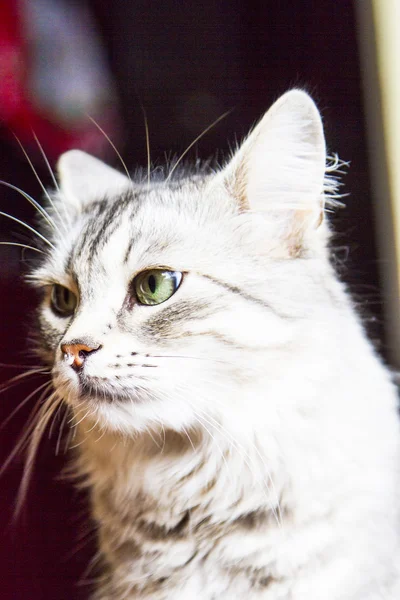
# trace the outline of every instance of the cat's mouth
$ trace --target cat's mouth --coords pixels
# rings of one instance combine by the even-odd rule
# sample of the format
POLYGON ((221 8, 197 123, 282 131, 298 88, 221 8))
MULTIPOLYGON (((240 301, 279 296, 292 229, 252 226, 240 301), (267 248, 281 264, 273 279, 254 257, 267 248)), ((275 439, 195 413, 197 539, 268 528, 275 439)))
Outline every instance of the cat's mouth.
POLYGON ((79 382, 78 391, 79 400, 81 401, 113 403, 120 402, 129 402, 140 403, 148 401, 152 399, 150 393, 142 389, 141 390, 135 389, 124 390, 122 386, 115 386, 110 382, 100 384, 86 380, 79 382))
POLYGON ((65 399, 73 404, 84 402, 97 405, 101 404, 130 403, 138 404, 154 400, 153 394, 147 389, 143 382, 139 385, 135 385, 130 378, 129 387, 125 387, 121 381, 114 381, 111 379, 85 376, 82 372, 78 376, 73 378, 67 377, 59 371, 55 370, 53 377, 54 386, 65 399))

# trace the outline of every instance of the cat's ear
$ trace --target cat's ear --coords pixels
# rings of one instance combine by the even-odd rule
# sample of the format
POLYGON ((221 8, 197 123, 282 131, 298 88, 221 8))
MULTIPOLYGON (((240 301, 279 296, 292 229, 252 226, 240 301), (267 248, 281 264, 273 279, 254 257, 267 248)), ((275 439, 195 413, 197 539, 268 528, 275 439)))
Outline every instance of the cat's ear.
POLYGON ((307 227, 317 228, 323 218, 323 194, 326 159, 326 151, 322 123, 319 113, 313 101, 304 91, 292 90, 281 97, 264 116, 239 149, 223 172, 224 184, 243 210, 266 212, 278 217, 279 222, 286 219, 287 235, 294 233, 301 237, 303 230, 307 227))
POLYGON ((100 200, 107 196, 118 194, 127 190, 130 185, 130 179, 118 171, 110 167, 98 159, 80 150, 71 150, 61 155, 57 165, 58 177, 60 185, 61 194, 69 204, 73 205, 78 210, 96 200, 100 200))

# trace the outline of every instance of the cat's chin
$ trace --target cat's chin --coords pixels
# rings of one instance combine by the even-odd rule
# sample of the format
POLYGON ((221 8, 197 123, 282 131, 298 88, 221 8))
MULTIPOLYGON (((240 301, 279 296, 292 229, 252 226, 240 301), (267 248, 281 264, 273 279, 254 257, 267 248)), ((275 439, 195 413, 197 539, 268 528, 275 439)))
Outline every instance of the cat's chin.
POLYGON ((80 406, 86 404, 91 407, 96 407, 102 404, 110 405, 123 404, 137 404, 148 403, 154 401, 154 396, 148 391, 144 389, 137 389, 133 386, 126 390, 122 385, 114 386, 112 382, 100 383, 95 379, 79 377, 74 379, 62 377, 58 374, 53 378, 54 386, 61 396, 73 407, 80 406))
POLYGON ((79 402, 85 402, 93 404, 106 403, 106 404, 135 403, 151 402, 154 398, 148 392, 142 391, 136 391, 131 389, 128 391, 111 389, 108 387, 102 387, 86 382, 79 384, 78 399, 79 402))
POLYGON ((155 402, 153 406, 144 403, 135 405, 124 402, 99 402, 92 399, 87 402, 87 410, 78 403, 71 403, 75 422, 80 424, 83 433, 91 431, 93 426, 101 432, 119 433, 130 436, 140 434, 150 430, 159 430, 165 428, 178 433, 192 427, 190 415, 178 414, 171 410, 168 418, 161 406, 155 402))
POLYGON ((131 390, 129 394, 113 393, 107 394, 105 390, 103 395, 96 391, 88 392, 80 394, 75 391, 64 396, 65 400, 72 410, 75 423, 81 423, 84 429, 90 429, 95 422, 102 431, 118 432, 130 435, 154 429, 165 428, 178 433, 199 424, 194 417, 190 405, 184 403, 172 402, 165 398, 153 396, 149 392, 141 391, 136 394, 131 390))

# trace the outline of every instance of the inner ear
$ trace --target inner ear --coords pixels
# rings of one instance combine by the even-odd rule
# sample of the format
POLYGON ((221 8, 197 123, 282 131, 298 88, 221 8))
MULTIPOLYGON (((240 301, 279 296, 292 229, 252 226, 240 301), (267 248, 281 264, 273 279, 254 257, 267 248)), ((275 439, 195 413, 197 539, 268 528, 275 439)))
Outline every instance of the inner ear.
POLYGON ((98 159, 80 150, 70 150, 62 155, 59 160, 57 166, 61 193, 64 200, 79 210, 94 201, 105 197, 119 194, 129 189, 131 182, 127 176, 110 167, 98 159))

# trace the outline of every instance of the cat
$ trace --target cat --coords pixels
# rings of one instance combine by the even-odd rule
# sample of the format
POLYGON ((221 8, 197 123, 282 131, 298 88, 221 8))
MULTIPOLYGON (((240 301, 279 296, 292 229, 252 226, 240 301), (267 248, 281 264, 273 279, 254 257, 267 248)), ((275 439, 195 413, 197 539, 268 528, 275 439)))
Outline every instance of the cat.
POLYGON ((44 296, 38 314, 39 348, 44 361, 52 370, 54 392, 41 414, 39 430, 43 430, 54 408, 65 401, 74 415, 76 468, 90 490, 91 511, 98 528, 98 547, 103 569, 93 596, 95 600, 395 600, 400 598, 400 438, 396 389, 387 370, 366 337, 351 300, 330 263, 327 212, 334 180, 326 170, 327 157, 321 117, 312 99, 303 90, 291 90, 274 104, 223 168, 172 169, 168 176, 136 181, 77 149, 63 154, 58 162, 59 186, 43 211, 44 256, 29 278, 44 296))

